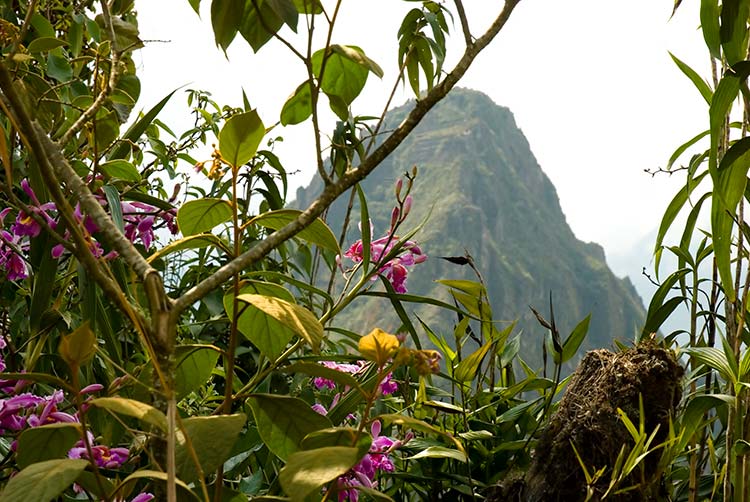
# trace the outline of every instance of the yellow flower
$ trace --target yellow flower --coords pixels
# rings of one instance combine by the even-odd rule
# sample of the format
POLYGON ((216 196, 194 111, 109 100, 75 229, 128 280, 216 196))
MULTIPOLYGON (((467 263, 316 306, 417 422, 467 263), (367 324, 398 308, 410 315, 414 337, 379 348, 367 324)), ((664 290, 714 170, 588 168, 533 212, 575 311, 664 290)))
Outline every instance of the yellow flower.
POLYGON ((359 342, 359 351, 364 358, 374 361, 380 367, 384 366, 388 360, 395 355, 399 347, 400 343, 396 336, 389 334, 378 328, 376 328, 367 335, 361 338, 359 342))

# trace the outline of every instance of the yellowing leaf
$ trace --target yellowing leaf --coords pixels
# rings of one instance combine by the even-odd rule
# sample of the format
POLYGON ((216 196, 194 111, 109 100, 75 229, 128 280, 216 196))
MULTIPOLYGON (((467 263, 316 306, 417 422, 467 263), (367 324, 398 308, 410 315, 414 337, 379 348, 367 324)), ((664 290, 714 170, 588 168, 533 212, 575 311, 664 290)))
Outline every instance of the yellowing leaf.
POLYGON ((96 351, 97 343, 96 337, 90 327, 87 321, 71 333, 62 337, 59 347, 59 353, 69 366, 73 368, 77 368, 90 359, 96 351))
POLYGON ((376 328, 367 335, 361 338, 359 342, 359 351, 366 359, 374 361, 381 367, 385 365, 389 358, 393 357, 399 348, 400 342, 396 336, 387 333, 378 328, 376 328))
POLYGON ((319 351, 321 342, 324 334, 324 328, 312 312, 300 306, 285 300, 268 296, 249 294, 242 294, 237 297, 239 301, 249 303, 289 328, 302 338, 312 347, 315 352, 319 351))

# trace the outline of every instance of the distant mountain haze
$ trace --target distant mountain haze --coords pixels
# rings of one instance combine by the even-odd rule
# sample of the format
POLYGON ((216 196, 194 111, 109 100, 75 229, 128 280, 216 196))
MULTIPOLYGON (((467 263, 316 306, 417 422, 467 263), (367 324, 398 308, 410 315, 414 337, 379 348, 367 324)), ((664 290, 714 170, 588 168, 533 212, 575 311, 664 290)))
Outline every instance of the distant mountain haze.
MULTIPOLYGON (((541 366, 541 349, 545 331, 534 318, 529 305, 548 317, 549 292, 553 295, 556 322, 564 339, 587 314, 592 313, 589 334, 581 350, 612 346, 614 338, 630 342, 643 325, 645 313, 642 302, 630 280, 617 278, 607 266, 603 249, 598 244, 580 242, 567 224, 555 188, 535 159, 526 138, 516 124, 512 113, 480 92, 457 88, 428 114, 412 135, 361 184, 367 198, 375 238, 386 233, 394 203, 394 182, 416 165, 419 171, 412 191, 413 207, 403 229, 413 228, 429 214, 429 220, 415 238, 430 259, 412 268, 407 284, 410 293, 451 301, 445 287, 434 282, 439 279, 476 279, 469 267, 452 264, 438 257, 471 254, 486 283, 496 321, 519 321, 513 335, 520 334, 522 356, 536 369, 541 366)), ((364 334, 375 326, 393 330, 401 324, 387 299, 358 299, 334 323, 364 334)), ((407 312, 418 315, 435 331, 451 339, 456 317, 419 304, 408 303, 407 312)), ((340 232, 348 197, 342 197, 330 210, 326 218, 334 232, 340 232)), ((317 177, 309 187, 297 189, 295 206, 306 207, 322 189, 317 177)), ((396 127, 414 105, 413 101, 389 112, 385 129, 396 127)), ((359 208, 355 204, 345 246, 359 238, 359 208)))

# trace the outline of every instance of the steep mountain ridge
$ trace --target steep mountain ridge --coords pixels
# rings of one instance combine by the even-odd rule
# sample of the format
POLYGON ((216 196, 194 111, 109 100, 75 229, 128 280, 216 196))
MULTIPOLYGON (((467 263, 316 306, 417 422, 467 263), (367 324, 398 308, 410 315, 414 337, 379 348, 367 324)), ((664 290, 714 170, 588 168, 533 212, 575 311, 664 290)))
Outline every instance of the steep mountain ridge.
MULTIPOLYGON (((509 110, 494 103, 483 93, 457 88, 428 115, 409 138, 363 183, 376 237, 387 229, 394 201, 393 188, 396 179, 415 165, 420 169, 412 192, 414 203, 407 227, 415 225, 429 214, 429 220, 416 237, 431 259, 413 269, 408 281, 409 292, 449 300, 445 288, 433 281, 440 279, 476 279, 467 267, 456 266, 438 257, 471 254, 486 283, 496 320, 519 320, 516 332, 521 331, 521 352, 534 367, 539 365, 544 332, 530 312, 529 304, 543 313, 548 311, 549 291, 553 294, 556 320, 564 337, 585 315, 592 314, 590 329, 584 349, 612 346, 612 339, 631 340, 643 322, 644 312, 642 303, 629 280, 618 278, 608 269, 602 246, 578 241, 566 221, 555 188, 536 161, 528 143, 509 110)), ((381 300, 356 301, 345 318, 336 320, 358 331, 364 331, 374 325, 395 330, 399 323, 388 302, 381 300)), ((454 318, 420 305, 409 305, 433 330, 448 335, 452 332, 454 318)), ((329 210, 328 223, 336 230, 343 222, 345 203, 340 201, 329 210)), ((297 191, 297 205, 304 206, 320 191, 318 182, 297 191)), ((414 103, 410 102, 389 112, 386 127, 400 123, 414 103)), ((359 209, 355 206, 346 243, 359 239, 357 227, 359 209)))

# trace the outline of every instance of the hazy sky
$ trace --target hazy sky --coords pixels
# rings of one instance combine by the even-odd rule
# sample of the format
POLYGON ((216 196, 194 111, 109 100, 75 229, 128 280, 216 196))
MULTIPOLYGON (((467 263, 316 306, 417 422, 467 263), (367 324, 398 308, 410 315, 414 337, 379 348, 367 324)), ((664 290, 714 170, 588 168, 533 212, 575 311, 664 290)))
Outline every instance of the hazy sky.
MULTIPOLYGON (((511 108, 537 159, 556 187, 569 223, 580 240, 600 242, 611 256, 626 252, 658 224, 663 211, 683 177, 652 177, 643 171, 663 166, 676 147, 707 127, 707 105, 669 58, 669 50, 707 76, 708 60, 698 25, 698 1, 686 0, 674 18, 669 20, 673 0, 522 0, 494 44, 481 55, 460 85, 485 92, 498 104, 511 108)), ((177 86, 209 90, 219 103, 241 106, 241 87, 268 126, 276 122, 283 102, 304 79, 304 68, 279 45, 270 42, 257 56, 239 36, 230 48, 227 58, 215 47, 208 9, 210 0, 203 0, 202 19, 195 14, 185 0, 137 0, 141 37, 151 41, 136 57, 143 86, 140 105, 148 108, 177 86)), ((405 12, 418 4, 396 0, 344 1, 332 43, 358 45, 386 71, 382 82, 371 75, 362 98, 355 103, 355 113, 379 115, 396 77, 396 32, 405 12)), ((291 185, 307 184, 314 171, 314 152, 309 123, 277 130, 286 139, 277 152, 288 170, 302 170, 291 185)), ((503 5, 501 1, 465 0, 473 35, 479 36, 503 5)), ((168 112, 167 124, 183 121, 188 126, 184 95, 176 95, 168 112)), ((446 69, 461 54, 461 37, 453 37, 446 69)), ((398 106, 411 96, 405 89, 395 101, 398 106)), ((334 118, 328 116, 322 129, 331 130, 334 118)))

